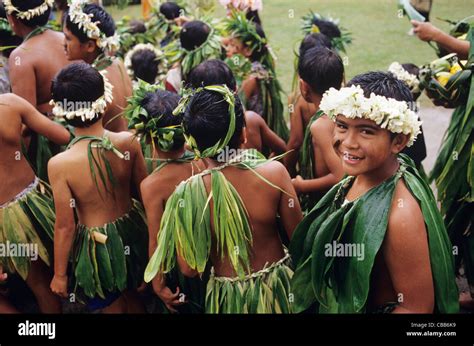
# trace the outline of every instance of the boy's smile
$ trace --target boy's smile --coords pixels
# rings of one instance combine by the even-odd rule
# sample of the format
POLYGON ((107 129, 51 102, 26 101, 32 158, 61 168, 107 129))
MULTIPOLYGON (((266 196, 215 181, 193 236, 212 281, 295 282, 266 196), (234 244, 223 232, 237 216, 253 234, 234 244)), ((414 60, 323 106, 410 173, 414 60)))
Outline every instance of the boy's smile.
POLYGON ((349 175, 355 176, 375 171, 385 166, 385 163, 390 160, 390 156, 398 153, 393 146, 394 141, 389 131, 381 128, 374 121, 361 118, 351 119, 340 115, 336 120, 336 126, 334 132, 333 146, 337 154, 341 158, 344 172, 349 175))

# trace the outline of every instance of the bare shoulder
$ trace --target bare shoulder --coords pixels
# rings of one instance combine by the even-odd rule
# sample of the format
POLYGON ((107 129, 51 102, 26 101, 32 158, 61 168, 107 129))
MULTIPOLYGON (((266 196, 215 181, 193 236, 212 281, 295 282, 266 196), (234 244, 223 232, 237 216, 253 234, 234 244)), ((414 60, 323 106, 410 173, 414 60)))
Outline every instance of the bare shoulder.
POLYGON ((264 121, 262 117, 260 115, 253 111, 245 111, 245 118, 247 125, 252 125, 254 126, 262 124, 264 121))
POLYGON ((277 183, 282 181, 286 178, 290 179, 289 178, 289 174, 286 168, 281 162, 277 161, 271 161, 256 168, 256 171, 264 177, 272 182, 277 183))
POLYGON ((140 145, 137 137, 133 133, 126 131, 117 132, 113 132, 109 131, 107 134, 114 144, 118 145, 120 148, 127 149, 136 149, 140 147, 140 145))
POLYGON ((426 230, 422 212, 418 202, 408 189, 403 179, 400 179, 397 184, 394 193, 388 221, 388 230, 389 238, 395 238, 403 242, 409 241, 420 236, 426 236, 426 230))
POLYGON ((315 141, 322 141, 326 142, 328 138, 332 138, 333 134, 334 126, 335 126, 333 121, 326 116, 322 116, 311 124, 310 129, 312 135, 315 141))
POLYGON ((168 195, 175 187, 179 182, 179 178, 185 174, 183 174, 184 164, 169 163, 158 171, 151 174, 146 178, 142 182, 140 186, 141 191, 143 199, 150 199, 159 197, 164 195, 168 195))
POLYGON ((56 175, 63 175, 67 171, 67 167, 70 167, 70 165, 74 160, 74 156, 70 149, 60 153, 52 157, 48 162, 48 173, 50 177, 56 175))

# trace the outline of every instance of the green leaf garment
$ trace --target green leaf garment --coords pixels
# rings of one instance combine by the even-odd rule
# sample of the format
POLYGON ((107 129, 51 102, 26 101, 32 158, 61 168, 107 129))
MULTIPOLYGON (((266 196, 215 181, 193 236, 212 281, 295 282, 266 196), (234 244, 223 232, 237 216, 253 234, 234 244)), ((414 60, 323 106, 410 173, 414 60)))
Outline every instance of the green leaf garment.
POLYGON ((25 281, 30 269, 31 262, 36 256, 49 266, 52 264, 54 226, 55 220, 54 204, 50 187, 37 177, 33 182, 14 198, 10 201, 0 206, 0 244, 2 244, 2 254, 0 257, 0 264, 4 269, 5 272, 12 274, 17 273, 25 281), (20 254, 23 247, 24 255, 20 254), (15 248, 16 253, 10 252, 15 248))
MULTIPOLYGON (((305 130, 304 137, 302 145, 300 149, 299 160, 299 168, 301 177, 306 180, 309 179, 314 179, 314 173, 316 165, 315 161, 313 144, 312 142, 311 125, 324 114, 319 110, 315 115, 312 116, 305 130)), ((322 196, 321 193, 312 193, 308 194, 301 194, 300 199, 301 207, 305 215, 315 206, 318 201, 322 196)))
MULTIPOLYGON (((76 233, 71 254, 72 269, 73 275, 70 276, 70 286, 80 302, 85 302, 89 299, 99 297, 103 299, 110 293, 121 292, 127 289, 137 288, 142 282, 144 270, 147 262, 148 242, 148 235, 145 215, 141 205, 137 200, 132 200, 132 208, 128 213, 111 222, 99 227, 87 227, 81 224, 77 224, 76 233)), ((117 183, 113 175, 110 163, 104 153, 112 152, 120 158, 124 158, 123 154, 116 149, 108 137, 78 136, 68 145, 71 147, 78 142, 84 140, 89 141, 88 148, 88 156, 90 169, 94 182, 98 188, 98 178, 106 188, 106 193, 113 193, 113 188, 117 183), (101 167, 101 161, 105 167, 105 173, 101 167)))
MULTIPOLYGON (((472 297, 474 294, 474 72, 470 78, 470 84, 467 102, 457 107, 453 112, 449 126, 444 137, 443 143, 433 169, 430 174, 430 180, 435 181, 438 193, 437 198, 441 205, 441 212, 444 217, 445 224, 453 245, 457 247, 459 254, 455 257, 457 269, 463 265, 469 283, 472 297)), ((472 24, 466 39, 471 42, 468 63, 474 66, 474 30, 472 24)))
MULTIPOLYGON (((458 311, 458 292, 455 280, 454 263, 451 244, 432 193, 428 185, 419 175, 412 161, 403 154, 399 154, 400 168, 393 176, 378 186, 373 188, 355 201, 344 203, 345 196, 353 181, 354 177, 347 177, 329 191, 303 220, 296 229, 290 245, 290 250, 296 269, 291 283, 295 301, 295 310, 299 312, 314 308, 321 313, 364 313, 376 311, 368 306, 371 275, 375 259, 384 239, 387 228, 394 190, 399 180, 403 179, 407 187, 419 204, 424 217, 428 237, 429 251, 435 294, 435 311, 442 313, 454 313, 458 311), (364 261, 359 260, 356 256, 350 257, 325 256, 326 244, 363 244, 365 251, 364 261)), ((386 302, 389 307, 394 302, 386 302)))
MULTIPOLYGON (((208 266, 211 249, 211 238, 214 237, 217 250, 222 259, 227 258, 237 274, 237 278, 219 278, 212 275, 207 285, 206 304, 207 313, 271 312, 289 312, 289 284, 292 273, 287 256, 279 262, 271 264, 259 272, 252 273, 250 269, 250 254, 252 243, 252 229, 247 211, 240 196, 221 171, 227 167, 232 166, 251 171, 268 184, 274 186, 257 172, 254 168, 268 162, 262 155, 254 150, 247 150, 222 165, 202 172, 180 183, 167 201, 157 238, 157 247, 149 262, 145 272, 145 281, 150 282, 159 273, 168 273, 176 267, 178 254, 189 267, 202 275, 208 266), (211 187, 208 195, 203 178, 208 174, 211 178, 211 187), (211 236, 211 198, 213 202, 212 219, 215 230, 211 236)), ((208 86, 196 90, 195 93, 205 90, 219 92, 229 104, 230 122, 226 137, 202 152, 198 150, 194 137, 185 135, 188 143, 193 149, 197 158, 213 157, 227 146, 235 130, 234 95, 226 86, 208 86)), ((189 97, 184 97, 175 112, 181 112, 186 108, 189 97)))
POLYGON ((289 136, 289 130, 284 115, 284 109, 283 102, 281 97, 282 89, 276 76, 275 65, 275 59, 269 46, 266 38, 261 37, 257 32, 255 24, 247 19, 244 12, 238 11, 232 11, 230 17, 225 20, 225 29, 228 34, 237 38, 243 42, 253 52, 265 48, 268 50, 259 60, 252 63, 252 68, 250 75, 257 79, 259 88, 258 103, 258 107, 249 100, 245 101, 246 108, 256 112, 262 116, 268 125, 278 136, 287 141, 289 136))

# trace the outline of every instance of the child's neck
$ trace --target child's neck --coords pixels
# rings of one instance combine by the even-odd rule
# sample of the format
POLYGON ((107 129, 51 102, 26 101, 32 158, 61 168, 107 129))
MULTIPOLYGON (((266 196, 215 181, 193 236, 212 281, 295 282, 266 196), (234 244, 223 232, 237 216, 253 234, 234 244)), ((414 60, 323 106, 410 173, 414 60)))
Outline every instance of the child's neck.
POLYGON ((100 52, 97 48, 94 52, 90 53, 86 53, 86 56, 84 57, 84 61, 89 64, 95 63, 94 62, 100 54, 100 52))
POLYGON ((310 103, 314 104, 317 110, 319 110, 319 108, 322 97, 321 95, 315 94, 312 93, 309 98, 310 98, 310 103))
POLYGON ((167 160, 168 159, 173 160, 178 159, 182 157, 185 151, 184 147, 180 148, 181 149, 174 150, 167 152, 161 150, 157 147, 155 147, 155 153, 154 157, 159 159, 163 159, 167 160))
POLYGON ((386 180, 395 174, 399 168, 399 162, 396 156, 392 155, 384 164, 377 168, 371 171, 357 176, 353 184, 348 193, 348 199, 352 200, 359 197, 364 194, 371 189, 381 184, 386 180))
POLYGON ((102 123, 102 120, 99 120, 99 121, 92 125, 88 127, 81 128, 77 127, 75 129, 75 134, 77 137, 82 136, 90 136, 103 137, 105 130, 102 123))

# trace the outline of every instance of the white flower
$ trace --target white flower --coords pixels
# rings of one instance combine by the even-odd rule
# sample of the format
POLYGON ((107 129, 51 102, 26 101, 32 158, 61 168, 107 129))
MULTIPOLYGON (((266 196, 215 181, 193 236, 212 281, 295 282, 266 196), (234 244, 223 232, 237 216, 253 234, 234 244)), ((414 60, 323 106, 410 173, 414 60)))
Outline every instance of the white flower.
POLYGON ((134 73, 132 65, 132 59, 135 53, 142 50, 149 50, 153 52, 156 56, 156 60, 160 62, 158 68, 158 74, 156 78, 156 82, 158 82, 165 76, 159 72, 164 70, 167 62, 162 51, 151 44, 147 43, 148 44, 138 44, 133 47, 130 51, 128 51, 124 58, 124 64, 126 68, 128 74, 133 81, 135 78, 134 73))
POLYGON ((22 11, 17 8, 12 4, 11 0, 3 0, 3 2, 6 12, 11 15, 14 11, 17 18, 29 20, 33 18, 41 15, 47 12, 48 9, 53 6, 55 0, 46 0, 40 5, 32 9, 26 11, 22 11))
POLYGON ((398 79, 406 83, 410 89, 412 93, 416 93, 420 91, 419 88, 419 84, 420 82, 417 76, 409 73, 409 72, 405 70, 401 64, 397 62, 394 62, 389 66, 388 71, 391 73, 398 79))
POLYGON ((410 136, 407 146, 411 146, 419 133, 421 124, 415 112, 409 109, 407 103, 390 98, 378 95, 372 93, 369 98, 365 97, 362 89, 358 86, 344 87, 339 90, 332 88, 325 92, 320 103, 320 109, 333 120, 340 114, 352 119, 357 118, 362 118, 374 121, 380 127, 394 133, 402 133, 410 136))
POLYGON ((100 21, 92 22, 93 14, 88 14, 83 12, 83 7, 90 2, 87 0, 73 0, 71 4, 70 3, 69 14, 70 20, 75 24, 86 34, 89 39, 96 41, 97 46, 101 49, 108 53, 112 53, 119 49, 119 36, 115 34, 109 37, 99 29, 98 25, 100 21))
POLYGON ((91 104, 89 108, 80 108, 73 111, 69 111, 64 109, 65 104, 60 101, 56 102, 52 99, 49 104, 53 106, 52 112, 56 117, 69 119, 70 120, 76 118, 81 118, 82 121, 91 120, 99 116, 105 112, 108 103, 111 103, 113 100, 113 86, 108 80, 106 76, 106 70, 98 72, 102 75, 104 83, 104 95, 101 96, 91 104))

